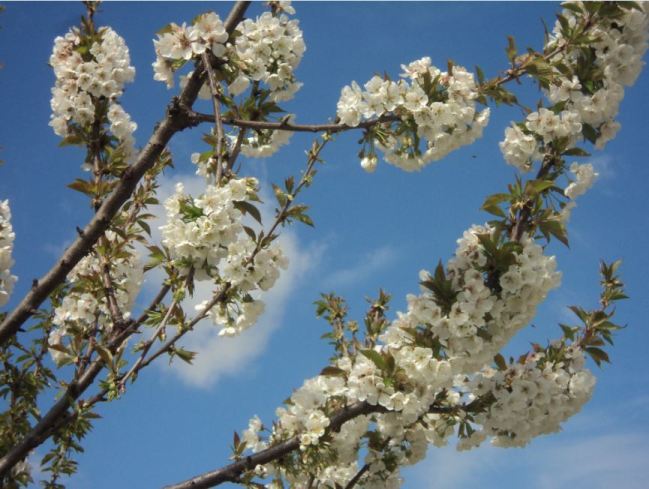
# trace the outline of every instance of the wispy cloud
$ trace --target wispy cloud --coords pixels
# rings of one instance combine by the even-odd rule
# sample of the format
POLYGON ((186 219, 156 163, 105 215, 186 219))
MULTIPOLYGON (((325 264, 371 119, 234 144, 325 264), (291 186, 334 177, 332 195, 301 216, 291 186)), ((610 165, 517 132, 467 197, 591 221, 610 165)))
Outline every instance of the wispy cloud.
POLYGON ((599 176, 598 178, 601 180, 614 178, 616 174, 614 166, 614 161, 612 156, 604 153, 590 158, 588 162, 592 164, 599 176))
MULTIPOLYGON (((649 455, 649 439, 645 429, 630 431, 621 414, 609 410, 605 412, 585 413, 570 421, 568 433, 540 438, 524 449, 501 449, 486 445, 469 452, 457 452, 451 447, 440 449, 431 448, 427 460, 405 473, 406 487, 434 487, 438 489, 457 489, 503 487, 517 487, 522 484, 531 489, 569 489, 585 487, 596 489, 605 489, 621 487, 628 489, 646 489, 649 476, 649 467, 646 462, 649 455)), ((625 401, 625 405, 629 403, 645 405, 645 396, 625 401)))
MULTIPOLYGON (((283 272, 273 288, 259 297, 266 303, 266 309, 259 322, 239 336, 232 338, 218 336, 219 329, 208 320, 201 321, 181 344, 185 349, 198 353, 191 366, 177 359, 169 367, 166 362, 159 362, 160 368, 168 369, 182 381, 188 385, 199 388, 210 388, 225 376, 237 375, 249 368, 251 363, 263 352, 273 331, 282 326, 285 312, 293 292, 306 273, 318 264, 323 248, 316 246, 304 250, 296 235, 289 230, 284 230, 279 238, 278 242, 289 261, 289 269, 283 272)), ((158 195, 161 202, 174 192, 175 183, 179 181, 183 183, 186 192, 197 195, 203 191, 205 185, 203 178, 192 175, 180 175, 173 179, 165 178, 161 179, 158 195)), ((198 282, 193 297, 186 299, 183 303, 184 311, 193 312, 195 305, 212 297, 215 288, 211 283, 198 282)), ((160 272, 154 271, 149 276, 145 287, 149 294, 153 294, 163 277, 160 272)), ((273 211, 270 206, 265 205, 260 209, 265 223, 272 222, 273 211)), ((157 228, 163 223, 163 218, 158 218, 151 226, 154 241, 159 241, 160 235, 157 228)), ((161 214, 164 210, 157 208, 157 215, 161 214)))
POLYGON ((397 252, 393 247, 386 245, 371 251, 357 261, 352 267, 336 270, 324 278, 323 283, 324 288, 333 288, 346 287, 363 281, 382 269, 392 264, 397 258, 397 252))
MULTIPOLYGON (((266 305, 266 309, 259 322, 237 337, 231 338, 218 336, 218 328, 208 321, 202 321, 184 343, 186 348, 198 354, 192 365, 177 361, 172 367, 173 372, 189 385, 202 388, 212 387, 224 376, 235 375, 249 368, 251 363, 263 352, 273 331, 283 325, 285 312, 290 302, 292 294, 300 280, 311 267, 315 260, 311 252, 301 250, 295 237, 285 234, 280 239, 280 244, 290 263, 288 270, 283 272, 279 280, 271 290, 261 296, 266 305)), ((199 285, 191 302, 191 306, 211 297, 212 291, 209 286, 199 285)))
POLYGON ((500 458, 493 447, 482 448, 468 452, 457 452, 453 446, 441 448, 430 447, 427 459, 418 466, 405 473, 406 487, 419 487, 424 488, 433 487, 437 489, 459 489, 481 487, 485 488, 490 486, 483 484, 485 475, 490 472, 499 473, 496 469, 500 462, 500 458))
POLYGON ((649 452, 649 443, 644 435, 632 433, 610 433, 597 436, 588 436, 566 444, 543 451, 543 456, 534 475, 536 480, 535 486, 541 489, 556 489, 580 487, 587 487, 595 489, 603 489, 623 487, 627 489, 636 489, 647 488, 646 483, 649 473, 646 462, 649 452))

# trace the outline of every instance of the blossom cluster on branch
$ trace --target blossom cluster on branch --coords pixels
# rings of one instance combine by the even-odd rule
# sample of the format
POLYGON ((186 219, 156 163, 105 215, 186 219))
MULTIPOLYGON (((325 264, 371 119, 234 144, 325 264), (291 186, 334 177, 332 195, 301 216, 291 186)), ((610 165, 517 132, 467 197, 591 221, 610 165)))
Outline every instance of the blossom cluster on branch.
POLYGON ((363 167, 372 172, 377 162, 375 147, 382 151, 387 162, 408 171, 419 170, 431 162, 441 159, 455 149, 472 143, 480 137, 489 120, 490 109, 476 110, 477 87, 473 74, 460 66, 451 66, 448 72, 444 72, 431 64, 431 59, 427 57, 402 66, 403 72, 399 81, 394 81, 375 76, 364 85, 364 90, 355 82, 343 88, 337 106, 337 113, 341 122, 354 128, 364 121, 378 119, 387 114, 398 116, 398 123, 379 125, 367 135, 368 149, 361 152, 363 167))
MULTIPOLYGON (((589 156, 580 145, 586 140, 599 150, 620 130, 615 118, 626 87, 636 81, 649 40, 648 6, 631 3, 566 3, 542 50, 518 54, 512 38, 506 51, 511 67, 489 81, 478 67, 475 75, 452 61, 443 72, 427 56, 403 66, 399 79, 375 76, 361 87, 355 82, 342 88, 333 124, 300 126, 277 104, 291 99, 302 86, 295 75, 306 48, 294 9, 288 1, 270 1, 268 12, 242 21, 246 3, 239 3, 225 22, 213 11, 198 16, 189 24, 168 24, 155 39, 154 79, 173 87, 177 71, 190 62, 195 70, 180 76, 181 96, 174 99, 161 126, 172 133, 206 121, 214 126, 202 139, 211 148, 190 157, 207 184, 195 197, 180 184, 164 204, 166 216, 160 247, 152 242, 147 206, 158 204, 156 179, 172 162, 167 151, 156 154, 128 190, 136 153, 133 136, 136 126, 118 100, 135 75, 125 41, 109 27, 94 28, 95 3, 89 2, 81 26, 56 39, 50 62, 55 74, 50 125, 66 144, 85 146, 90 177, 68 185, 87 196, 97 217, 108 224, 92 237, 77 229, 87 248, 65 271, 71 271, 48 291, 49 305, 30 304, 42 337, 26 348, 14 337, 0 347, 8 409, 0 418, 0 433, 9 433, 0 444, 0 484, 27 485, 31 477, 25 460, 31 450, 51 437, 52 448, 42 461, 54 488, 60 476, 76 470, 70 456, 92 425, 93 405, 120 397, 143 369, 163 354, 190 362, 195 355, 176 344, 206 316, 220 327, 220 336, 234 336, 255 324, 265 309, 262 293, 272 288, 289 262, 277 242, 280 227, 296 220, 313 226, 306 204, 295 203, 299 192, 312 184, 323 147, 340 131, 362 130, 360 157, 363 169, 373 172, 380 158, 406 171, 416 171, 480 137, 490 118, 489 100, 524 108, 524 119, 508 127, 500 147, 506 161, 523 174, 537 169, 534 179, 518 175, 505 192, 488 196, 482 208, 496 218, 465 230, 451 259, 419 274, 420 293, 407 295, 407 310, 388 318, 389 296, 381 291, 361 323, 347 319, 346 302, 333 294, 323 295, 315 311, 332 325, 327 337, 336 351, 329 365, 291 394, 270 426, 255 416, 233 446, 235 462, 215 478, 255 487, 362 488, 397 488, 401 483, 400 468, 423 459, 429 445, 442 446, 457 436, 459 449, 472 449, 487 440, 501 447, 523 446, 539 435, 555 432, 590 399, 596 381, 585 360, 608 361, 604 343, 612 344, 614 301, 626 298, 616 274, 619 262, 601 267, 603 291, 597 311, 571 307, 583 325, 562 327, 563 337, 507 361, 500 353, 516 333, 529 324, 550 291, 559 286, 561 275, 546 246, 555 238, 567 245, 566 225, 577 198, 588 191, 598 175, 591 163, 568 162, 567 158, 589 156), (261 230, 257 178, 244 176, 237 156, 265 158, 275 153, 297 129, 325 132, 307 151, 307 166, 298 180, 291 177, 273 188, 278 205, 271 227, 261 230), (528 110, 503 85, 530 75, 550 102, 528 110), (138 318, 131 315, 145 272, 155 268, 165 270, 160 290, 138 318), (212 297, 197 305, 192 319, 183 310, 183 299, 194 291, 195 281, 213 285, 212 297), (39 395, 58 383, 65 391, 43 416, 39 410, 39 395), (71 381, 64 381, 44 366, 48 351, 57 367, 74 365, 71 381), (197 95, 212 100, 213 114, 200 114, 191 109, 197 95), (154 332, 126 354, 127 342, 145 326, 154 332), (102 204, 121 191, 128 193, 122 204, 102 214, 102 204), (138 241, 151 251, 149 264, 142 265, 135 249, 138 241), (93 396, 86 392, 101 372, 107 372, 93 396), (178 328, 167 340, 168 325, 178 328)), ((0 306, 6 304, 16 279, 11 273, 14 236, 8 201, 0 201, 0 306)), ((159 142, 154 137, 138 159, 159 142)))
POLYGON ((11 274, 11 268, 14 263, 12 256, 15 236, 11 223, 11 212, 8 200, 0 201, 0 306, 4 306, 8 301, 16 281, 17 277, 11 274))
POLYGON ((109 27, 89 30, 87 25, 84 32, 74 27, 65 36, 56 38, 50 60, 56 79, 51 101, 52 115, 50 124, 57 135, 65 138, 72 135, 88 140, 94 137, 87 128, 98 116, 107 118, 112 133, 119 143, 125 155, 132 155, 134 142, 133 133, 137 127, 117 100, 123 93, 125 84, 134 80, 135 70, 130 63, 129 51, 123 38, 109 27))
MULTIPOLYGON (((256 179, 250 178, 233 178, 219 187, 211 185, 197 199, 185 194, 183 184, 177 184, 176 193, 166 201, 167 223, 161 229, 163 238, 162 243, 168 250, 175 266, 185 273, 192 273, 196 280, 212 280, 221 285, 228 284, 233 291, 229 301, 221 303, 209 311, 214 323, 222 326, 221 335, 235 335, 256 322, 264 309, 264 302, 249 295, 256 290, 266 291, 272 287, 279 276, 279 269, 288 267, 288 263, 279 246, 274 245, 259 249, 256 253, 257 244, 246 231, 242 221, 243 213, 241 209, 250 209, 250 200, 257 200, 258 183, 256 179)), ((197 311, 203 311, 209 300, 197 306, 197 311)))
POLYGON ((101 343, 106 343, 115 326, 115 319, 111 301, 113 301, 123 320, 130 318, 130 311, 139 292, 143 279, 143 268, 137 252, 127 245, 113 232, 107 232, 104 246, 109 256, 88 255, 80 261, 67 278, 69 289, 58 306, 54 310, 52 322, 55 327, 51 332, 48 340, 51 354, 56 364, 60 365, 72 362, 84 353, 78 349, 83 345, 78 338, 93 336, 98 332, 101 343), (111 282, 109 290, 103 278, 107 270, 110 274, 111 282))
POLYGON ((615 121, 624 93, 624 86, 632 85, 637 78, 644 63, 641 59, 649 45, 649 21, 644 10, 626 10, 623 14, 604 18, 594 26, 588 26, 588 18, 578 11, 567 9, 563 12, 562 21, 557 21, 545 50, 552 51, 563 46, 567 48, 560 61, 541 67, 548 71, 548 80, 544 85, 545 93, 553 105, 530 113, 524 123, 514 124, 505 130, 505 138, 500 144, 505 160, 520 170, 529 172, 533 161, 539 161, 545 146, 559 139, 565 140, 565 146, 571 149, 582 136, 594 143, 598 149, 603 149, 606 143, 613 138, 620 128, 619 122, 615 121))

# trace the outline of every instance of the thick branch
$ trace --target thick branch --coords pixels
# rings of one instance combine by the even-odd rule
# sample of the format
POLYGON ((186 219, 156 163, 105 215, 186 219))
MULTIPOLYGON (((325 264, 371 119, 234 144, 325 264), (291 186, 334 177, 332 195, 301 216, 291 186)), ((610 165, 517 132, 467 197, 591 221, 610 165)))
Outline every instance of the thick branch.
MULTIPOLYGON (((257 465, 269 463, 279 459, 291 452, 299 449, 300 443, 299 436, 295 436, 285 441, 277 444, 250 456, 244 458, 218 470, 212 471, 175 485, 167 486, 166 489, 196 489, 213 487, 222 483, 236 481, 241 473, 253 469, 257 465)), ((358 416, 373 413, 378 408, 365 402, 359 402, 341 409, 331 417, 329 432, 338 432, 344 423, 358 416)))
MULTIPOLYGON (((138 182, 147 170, 151 168, 175 133, 193 125, 192 120, 187 117, 186 109, 192 106, 205 79, 204 69, 196 69, 178 98, 173 99, 168 108, 166 116, 159 124, 146 145, 139 154, 137 160, 125 171, 116 187, 103 203, 96 214, 73 244, 67 249, 59 260, 37 283, 7 317, 0 326, 0 344, 4 344, 10 338, 17 333, 21 325, 29 318, 56 287, 65 280, 66 276, 81 259, 91 251, 92 247, 107 229, 112 219, 134 191, 138 182)), ((238 1, 225 22, 225 27, 228 33, 232 33, 235 27, 241 21, 250 1, 238 1)))
MULTIPOLYGON (((17 463, 24 459, 27 454, 42 443, 55 432, 74 419, 77 413, 68 411, 73 404, 92 384, 104 366, 101 358, 97 358, 84 372, 79 374, 68 386, 58 402, 54 404, 40 421, 19 443, 0 459, 0 479, 17 463)), ((136 331, 139 325, 146 320, 149 312, 153 311, 164 298, 168 291, 170 286, 164 285, 149 306, 136 321, 132 322, 127 328, 121 331, 117 329, 115 337, 109 346, 110 352, 115 352, 132 333, 136 331)), ((104 388, 101 393, 94 397, 94 403, 84 403, 85 407, 91 406, 104 397, 107 392, 104 388)))
MULTIPOLYGON (((134 191, 138 182, 154 164, 173 135, 193 124, 187 117, 187 108, 192 106, 205 79, 204 71, 197 68, 179 97, 174 98, 168 108, 166 116, 159 124, 145 147, 140 153, 135 163, 125 171, 115 189, 104 201, 94 217, 54 266, 30 291, 0 326, 0 345, 10 339, 48 296, 82 258, 89 253, 108 227, 112 219, 134 191)), ((64 394, 50 409, 25 438, 0 459, 0 477, 4 476, 14 465, 24 459, 30 451, 41 444, 53 433, 75 416, 67 410, 92 384, 104 366, 102 360, 97 358, 81 376, 69 384, 64 394)), ((241 21, 250 1, 240 1, 235 4, 224 25, 228 33, 232 33, 237 24, 241 21)), ((115 338, 111 345, 112 349, 119 348, 125 338, 137 328, 138 320, 115 338)), ((169 289, 164 286, 154 301, 154 305, 161 300, 169 289)))
POLYGON ((96 377, 103 368, 103 363, 100 359, 96 359, 92 364, 81 376, 78 380, 71 383, 59 400, 37 424, 28 435, 24 438, 4 456, 0 460, 0 480, 17 463, 24 459, 30 451, 38 446, 42 443, 57 429, 67 423, 71 416, 67 411, 71 405, 94 381, 96 377))

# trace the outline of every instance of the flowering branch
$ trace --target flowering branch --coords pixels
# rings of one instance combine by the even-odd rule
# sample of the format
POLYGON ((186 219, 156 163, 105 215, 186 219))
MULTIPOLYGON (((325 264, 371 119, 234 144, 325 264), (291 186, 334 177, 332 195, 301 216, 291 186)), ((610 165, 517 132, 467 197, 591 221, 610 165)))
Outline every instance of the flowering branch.
MULTIPOLYGON (((169 104, 165 118, 159 123, 153 134, 132 165, 126 169, 115 188, 102 204, 93 218, 85 227, 80 235, 64 253, 55 265, 42 277, 35 282, 35 286, 30 290, 19 304, 9 313, 0 326, 0 344, 4 344, 9 338, 16 334, 22 324, 35 312, 38 307, 65 278, 78 262, 91 251, 92 247, 108 228, 112 219, 134 191, 138 182, 155 163, 174 134, 190 126, 192 122, 187 118, 184 108, 192 106, 204 81, 204 70, 197 69, 179 96, 169 104)), ((250 1, 239 1, 234 6, 225 22, 226 30, 230 35, 243 17, 250 1)))
MULTIPOLYGON (((226 118, 223 119, 223 124, 256 130, 280 130, 296 132, 328 132, 332 134, 360 128, 367 129, 381 123, 397 121, 401 119, 395 115, 386 115, 375 120, 361 122, 358 126, 351 126, 340 123, 310 124, 296 124, 287 119, 278 122, 249 120, 226 118)), ((187 116, 197 124, 204 122, 214 122, 214 117, 208 114, 198 112, 190 111, 187 116)))

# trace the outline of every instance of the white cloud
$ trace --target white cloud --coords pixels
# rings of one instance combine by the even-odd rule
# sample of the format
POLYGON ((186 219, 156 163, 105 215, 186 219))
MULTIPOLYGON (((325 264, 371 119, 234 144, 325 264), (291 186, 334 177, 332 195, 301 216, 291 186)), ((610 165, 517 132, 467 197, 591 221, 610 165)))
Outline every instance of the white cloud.
POLYGON ((592 164, 599 176, 598 178, 601 180, 605 179, 614 178, 616 175, 613 158, 610 154, 600 154, 591 158, 587 161, 592 164))
MULTIPOLYGON (((280 278, 272 289, 261 296, 266 304, 266 309, 259 322, 239 336, 232 338, 218 336, 219 329, 208 320, 201 321, 181 342, 181 346, 198 354, 191 365, 177 359, 170 366, 164 360, 157 362, 159 367, 175 375, 186 384, 199 388, 210 388, 225 376, 236 375, 244 370, 263 352, 273 331, 282 326, 285 310, 296 287, 308 271, 318 263, 323 250, 318 246, 306 250, 301 247, 296 235, 287 229, 284 229, 277 240, 289 261, 289 268, 281 274, 280 278)), ((174 193, 175 182, 182 182, 187 193, 198 196, 203 190, 205 185, 202 177, 191 175, 179 175, 174 178, 161 177, 158 197, 161 202, 174 193)), ((185 300, 183 306, 188 315, 193 313, 195 305, 213 296, 213 285, 200 281, 196 286, 193 297, 185 300)), ((150 296, 155 294, 163 277, 162 272, 155 270, 148 274, 145 284, 145 292, 150 296)), ((261 212, 265 223, 272 222, 273 210, 269 205, 262 205, 261 212)), ((160 236, 158 228, 163 222, 163 217, 151 223, 154 242, 159 242, 160 236)), ((165 211, 161 208, 151 210, 159 215, 165 211)), ((271 202, 271 198, 264 201, 271 202)))
MULTIPOLYGON (((524 449, 502 449, 486 445, 469 452, 457 452, 453 446, 441 449, 431 448, 425 461, 405 472, 406 487, 434 487, 438 489, 465 489, 477 487, 518 487, 522 482, 528 489, 569 489, 585 487, 592 489, 605 489, 621 487, 628 489, 641 489, 647 487, 646 481, 649 477, 649 467, 646 462, 649 455, 649 440, 646 432, 639 431, 630 432, 620 409, 580 414, 566 426, 569 432, 541 437, 524 449)), ((626 400, 625 405, 645 405, 647 396, 626 400)))
MULTIPOLYGON (((301 250, 295 237, 285 232, 278 240, 290 263, 288 270, 282 272, 280 279, 270 291, 261 296, 266 304, 266 310, 258 323, 237 337, 231 338, 218 336, 218 328, 209 321, 201 321, 183 344, 187 349, 199 353, 191 366, 178 360, 172 366, 172 371, 188 384, 197 387, 207 388, 216 384, 223 376, 234 375, 247 367, 264 350, 273 331, 282 326, 285 311, 296 285, 317 259, 313 252, 301 250)), ((192 298, 186 306, 186 310, 193 310, 194 305, 212 296, 212 288, 203 284, 199 284, 192 298)))
POLYGON ((326 276, 323 282, 324 288, 336 288, 349 286, 360 282, 368 278, 375 273, 393 263, 397 257, 397 251, 392 247, 388 245, 377 248, 369 252, 352 267, 337 270, 326 276))
POLYGON ((543 469, 535 472, 536 486, 540 489, 556 489, 580 487, 588 487, 592 489, 604 489, 622 487, 626 489, 639 489, 646 488, 646 481, 649 474, 646 461, 649 454, 649 443, 644 435, 629 433, 609 433, 596 436, 590 436, 556 447, 546 449, 538 466, 543 469))
POLYGON ((499 462, 494 450, 491 446, 467 452, 458 452, 453 445, 442 448, 430 447, 427 459, 414 468, 405 473, 406 487, 433 487, 437 489, 454 489, 484 487, 489 487, 482 484, 486 470, 492 470, 499 462))

